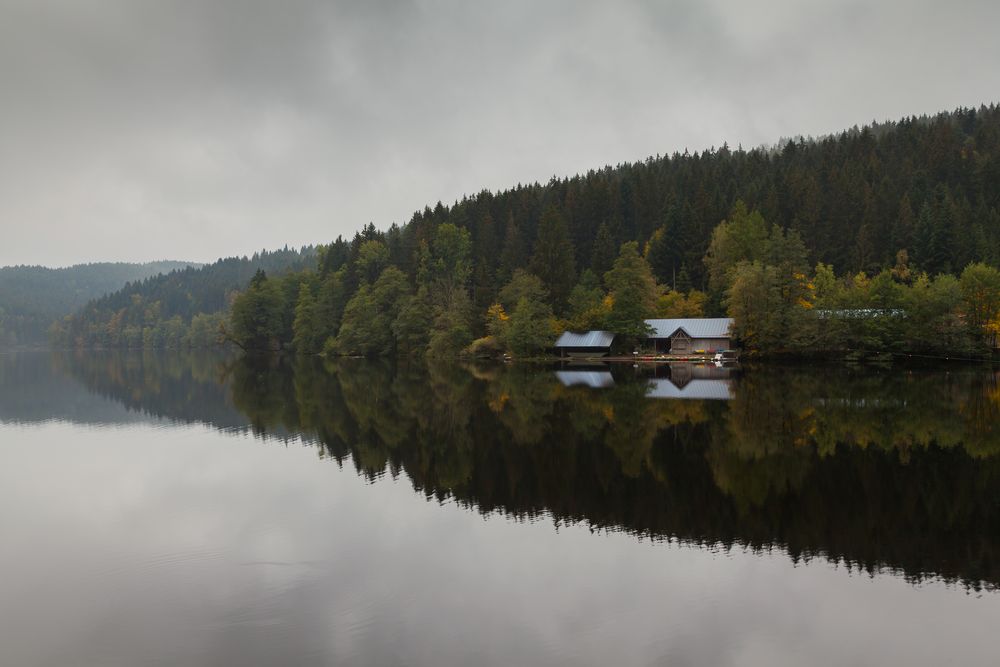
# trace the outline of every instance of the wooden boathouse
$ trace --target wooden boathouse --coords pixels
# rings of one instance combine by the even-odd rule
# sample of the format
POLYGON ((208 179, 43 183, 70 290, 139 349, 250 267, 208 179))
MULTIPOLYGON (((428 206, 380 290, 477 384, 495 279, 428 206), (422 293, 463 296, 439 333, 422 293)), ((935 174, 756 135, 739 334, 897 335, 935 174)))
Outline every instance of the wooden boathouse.
POLYGON ((679 319, 650 319, 645 322, 653 330, 646 343, 660 354, 686 355, 697 354, 707 354, 732 349, 733 343, 731 330, 733 322, 733 318, 681 318, 679 319))

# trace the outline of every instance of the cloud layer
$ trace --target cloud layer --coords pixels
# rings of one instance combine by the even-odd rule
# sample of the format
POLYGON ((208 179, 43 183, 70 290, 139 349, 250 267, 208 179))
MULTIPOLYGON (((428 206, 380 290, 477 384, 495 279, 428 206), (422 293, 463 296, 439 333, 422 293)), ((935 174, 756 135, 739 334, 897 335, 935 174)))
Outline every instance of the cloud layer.
POLYGON ((61 265, 83 261, 176 258, 202 261, 265 247, 325 242, 371 221, 382 228, 437 200, 452 201, 462 195, 677 150, 774 142, 782 136, 824 133, 867 122, 996 101, 1000 90, 1000 43, 993 34, 1000 21, 1000 3, 954 3, 778 1, 755 3, 717 1, 581 3, 574 1, 482 3, 434 1, 342 3, 299 0, 277 3, 254 0, 177 1, 109 0, 72 1, 0 0, 0 265, 22 263, 61 265))

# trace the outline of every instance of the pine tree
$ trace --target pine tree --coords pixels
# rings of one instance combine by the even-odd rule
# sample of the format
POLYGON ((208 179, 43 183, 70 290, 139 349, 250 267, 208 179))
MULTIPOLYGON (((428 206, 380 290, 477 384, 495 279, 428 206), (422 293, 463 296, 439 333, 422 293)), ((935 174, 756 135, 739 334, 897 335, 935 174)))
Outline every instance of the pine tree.
POLYGON ((497 243, 496 226, 491 215, 487 212, 480 220, 479 224, 473 228, 474 266, 472 278, 473 302, 476 310, 480 311, 492 303, 496 290, 496 257, 497 243))
POLYGON ((316 303, 310 286, 304 281, 301 285, 295 311, 295 318, 293 328, 294 332, 293 345, 296 352, 300 354, 309 354, 321 351, 322 347, 318 342, 316 316, 316 303))
POLYGON ((504 234, 504 240, 496 276, 498 284, 504 284, 509 281, 516 269, 523 268, 527 263, 527 255, 523 238, 519 228, 511 214, 508 218, 504 234))
POLYGON ((564 312, 569 294, 575 282, 575 253, 565 220, 559 210, 554 207, 548 207, 540 221, 534 251, 530 265, 533 273, 539 277, 549 292, 554 310, 559 313, 564 312))
POLYGON ((950 251, 948 244, 947 222, 942 220, 941 209, 939 205, 925 202, 918 217, 915 234, 915 249, 917 262, 921 269, 932 275, 947 271, 950 264, 950 251))
POLYGON ((616 254, 614 241, 610 230, 607 223, 601 223, 598 229, 593 243, 591 255, 590 268, 596 275, 602 276, 612 268, 616 254))
POLYGON ((693 285, 688 271, 686 262, 681 265, 680 270, 677 275, 673 288, 676 292, 687 293, 693 289, 693 285))
POLYGON ((668 234, 666 226, 662 226, 655 231, 646 245, 644 255, 658 281, 663 284, 671 284, 676 270, 676 253, 668 234))
POLYGON ((913 250, 915 222, 913 208, 908 193, 904 193, 903 197, 900 199, 899 208, 895 225, 893 228, 891 244, 894 251, 904 250, 911 251, 913 250))

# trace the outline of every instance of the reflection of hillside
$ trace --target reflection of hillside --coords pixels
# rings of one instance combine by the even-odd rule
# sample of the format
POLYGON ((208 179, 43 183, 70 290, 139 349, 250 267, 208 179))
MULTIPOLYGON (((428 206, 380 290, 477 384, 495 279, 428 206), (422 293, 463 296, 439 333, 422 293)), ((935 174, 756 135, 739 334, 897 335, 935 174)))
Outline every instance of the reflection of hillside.
POLYGON ((45 352, 32 351, 0 352, 0 422, 13 423, 32 423, 50 421, 68 421, 84 424, 118 424, 142 421, 144 416, 130 411, 119 401, 106 398, 90 390, 80 383, 69 380, 60 372, 57 360, 45 352))
POLYGON ((94 394, 120 403, 132 414, 185 423, 202 423, 221 428, 241 428, 247 425, 247 418, 233 406, 224 378, 227 371, 226 357, 204 351, 192 352, 81 352, 51 353, 51 364, 54 371, 74 378, 94 394))
POLYGON ((732 400, 647 400, 651 377, 641 371, 614 369, 614 385, 596 389, 524 366, 472 368, 413 364, 396 367, 360 361, 239 361, 228 365, 189 358, 67 357, 59 361, 87 386, 147 414, 225 426, 250 426, 261 434, 299 433, 325 456, 352 463, 363 476, 407 474, 417 491, 432 497, 451 497, 480 511, 526 516, 548 511, 557 521, 585 521, 596 527, 701 542, 785 547, 794 555, 818 555, 870 568, 895 567, 914 577, 928 574, 1000 585, 1000 394, 995 373, 976 370, 877 373, 830 369, 755 369, 725 380, 732 400))
POLYGON ((391 369, 361 362, 338 362, 322 368, 303 362, 288 370, 304 403, 268 406, 264 429, 283 424, 290 429, 311 434, 324 453, 341 461, 349 459, 366 476, 405 472, 421 492, 442 498, 450 496, 483 512, 502 511, 521 517, 547 511, 560 521, 587 521, 593 526, 695 541, 785 546, 795 555, 817 554, 867 567, 897 567, 912 576, 934 575, 1000 584, 1000 509, 994 501, 1000 485, 997 433, 982 413, 1000 407, 991 397, 996 377, 976 371, 952 373, 945 383, 938 374, 857 375, 851 372, 759 370, 733 381, 733 401, 646 401, 648 378, 624 372, 613 387, 596 390, 518 366, 473 374, 449 367, 391 369), (879 396, 886 391, 921 409, 920 415, 890 413, 876 400, 857 402, 852 397, 879 396), (845 411, 844 405, 866 406, 845 411))

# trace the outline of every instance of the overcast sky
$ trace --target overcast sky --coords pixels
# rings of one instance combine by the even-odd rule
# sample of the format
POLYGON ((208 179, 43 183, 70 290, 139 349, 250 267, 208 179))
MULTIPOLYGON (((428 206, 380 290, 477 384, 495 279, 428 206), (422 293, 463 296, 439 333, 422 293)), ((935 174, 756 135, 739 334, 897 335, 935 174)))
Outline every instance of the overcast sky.
POLYGON ((54 266, 86 261, 176 259, 204 261, 261 248, 326 242, 371 221, 381 228, 407 220, 418 207, 476 192, 674 151, 771 143, 784 136, 824 134, 857 124, 1000 100, 1000 2, 667 1, 399 1, 321 2, 317 0, 0 0, 0 264, 37 263, 54 266))

